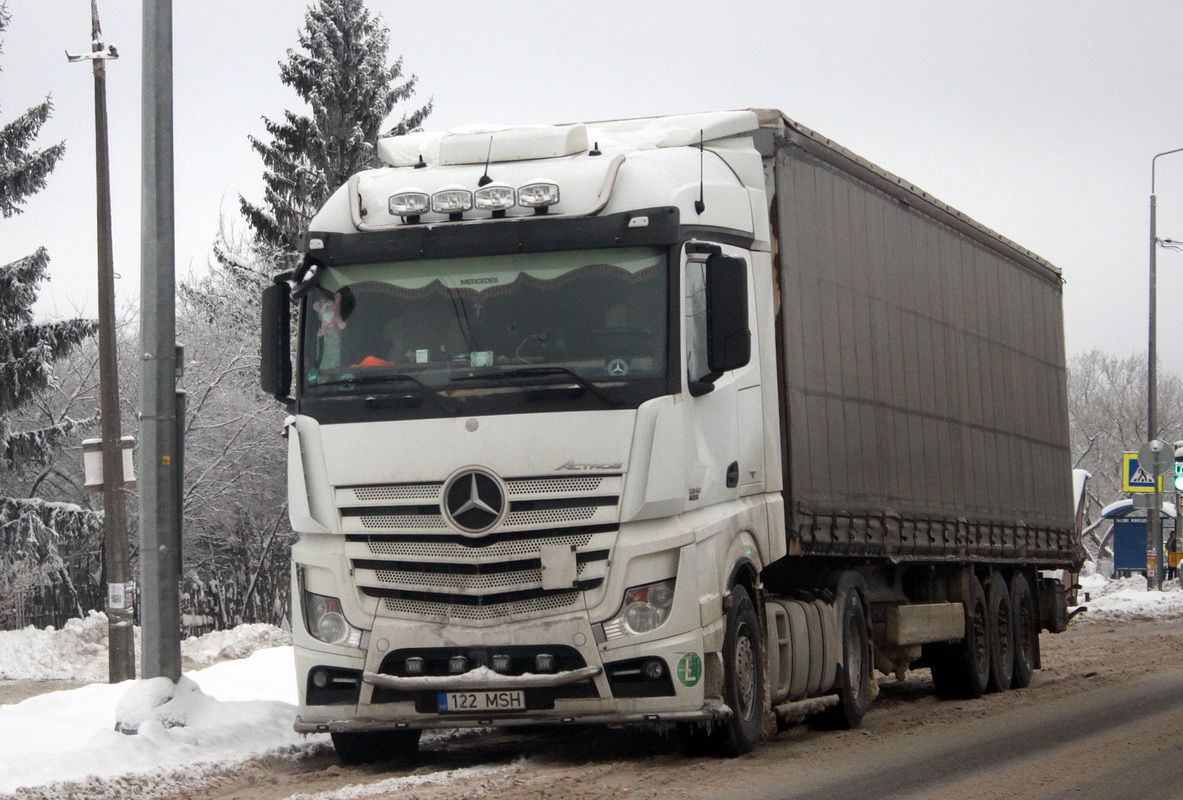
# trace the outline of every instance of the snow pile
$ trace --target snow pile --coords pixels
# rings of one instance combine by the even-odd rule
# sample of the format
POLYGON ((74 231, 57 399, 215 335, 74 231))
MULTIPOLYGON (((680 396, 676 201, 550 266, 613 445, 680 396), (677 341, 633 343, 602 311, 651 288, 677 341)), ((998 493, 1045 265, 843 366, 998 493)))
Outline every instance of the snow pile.
MULTIPOLYGON (((108 621, 105 613, 92 611, 83 619, 72 619, 59 631, 51 627, 43 630, 30 627, 17 631, 0 631, 0 680, 60 680, 87 683, 105 682, 108 678, 108 621)), ((274 626, 262 624, 242 625, 232 631, 218 631, 184 640, 181 646, 182 657, 186 668, 206 667, 225 660, 245 658, 258 650, 292 644, 290 634, 274 626)), ((135 629, 137 658, 139 653, 140 629, 135 629)))
MULTIPOLYGON (((0 680, 61 680, 92 683, 108 680, 108 622, 105 614, 93 611, 84 619, 70 619, 59 632, 51 627, 43 630, 29 627, 19 631, 0 631, 0 680)), ((138 653, 139 632, 137 628, 136 635, 138 653)))
POLYGON ((1148 591, 1146 579, 1139 574, 1111 581, 1097 575, 1081 577, 1080 601, 1087 610, 1077 615, 1072 624, 1139 622, 1148 621, 1163 621, 1183 619, 1183 595, 1177 579, 1164 584, 1165 591, 1148 591))
POLYGON ((215 631, 204 635, 183 640, 181 644, 182 657, 187 667, 197 668, 211 665, 227 660, 244 658, 259 650, 276 647, 290 646, 292 642, 291 633, 274 626, 260 623, 241 625, 229 631, 215 631))
POLYGON ((0 784, 0 792, 58 781, 77 781, 91 776, 110 777, 173 765, 219 761, 237 761, 279 748, 302 750, 317 747, 328 737, 303 737, 293 731, 297 697, 293 654, 290 646, 257 651, 247 658, 229 661, 186 675, 175 689, 164 679, 116 684, 99 684, 41 695, 12 706, 0 706, 0 784), (139 734, 132 736, 114 731, 114 723, 122 714, 126 720, 137 716, 139 734), (171 700, 154 708, 153 702, 171 694, 171 700))

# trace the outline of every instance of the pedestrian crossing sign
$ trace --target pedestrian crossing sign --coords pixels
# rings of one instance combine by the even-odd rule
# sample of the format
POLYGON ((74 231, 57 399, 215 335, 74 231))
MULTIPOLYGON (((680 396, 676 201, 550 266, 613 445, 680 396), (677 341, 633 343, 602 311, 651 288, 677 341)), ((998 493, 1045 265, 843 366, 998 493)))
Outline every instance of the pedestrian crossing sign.
MULTIPOLYGON (((1143 492, 1153 492, 1155 488, 1155 477, 1148 470, 1141 468, 1137 453, 1128 452, 1123 454, 1123 490, 1130 493, 1143 492)), ((1163 477, 1158 475, 1158 490, 1161 492, 1165 491, 1163 477)))

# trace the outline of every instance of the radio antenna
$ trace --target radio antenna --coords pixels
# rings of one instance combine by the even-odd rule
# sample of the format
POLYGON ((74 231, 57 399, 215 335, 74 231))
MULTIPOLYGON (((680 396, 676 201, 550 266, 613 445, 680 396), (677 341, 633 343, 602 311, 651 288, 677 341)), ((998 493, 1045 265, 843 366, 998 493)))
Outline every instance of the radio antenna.
POLYGON ((483 187, 492 182, 492 178, 488 175, 491 157, 491 150, 494 137, 490 136, 484 173, 478 181, 478 186, 483 187))
POLYGON ((700 128, 700 194, 699 199, 695 201, 695 211, 700 215, 705 212, 704 191, 704 132, 700 128))

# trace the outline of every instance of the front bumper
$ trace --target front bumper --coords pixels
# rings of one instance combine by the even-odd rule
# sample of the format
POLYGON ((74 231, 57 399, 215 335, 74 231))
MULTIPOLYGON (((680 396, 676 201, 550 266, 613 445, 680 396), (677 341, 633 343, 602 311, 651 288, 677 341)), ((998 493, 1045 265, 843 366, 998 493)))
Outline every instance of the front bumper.
POLYGON ((435 729, 465 727, 508 727, 545 724, 566 725, 570 724, 621 725, 660 725, 681 722, 702 722, 729 718, 733 712, 727 705, 713 704, 694 711, 655 713, 627 712, 613 711, 569 714, 556 712, 530 712, 528 716, 473 718, 433 717, 425 716, 416 718, 413 722, 392 722, 387 718, 374 718, 354 717, 314 722, 308 722, 298 718, 293 729, 299 733, 365 732, 395 729, 435 729))
MULTIPOLYGON (((368 653, 364 663, 298 647, 296 654, 298 679, 307 686, 310 672, 325 667, 352 668, 361 685, 354 703, 334 705, 301 703, 295 729, 303 733, 557 724, 648 725, 715 720, 731 714, 719 697, 704 695, 705 681, 687 678, 676 666, 686 658, 701 665, 703 638, 698 630, 660 639, 628 645, 595 643, 585 617, 522 626, 514 631, 512 647, 498 644, 506 632, 467 630, 464 639, 472 643, 466 647, 494 651, 545 649, 554 653, 562 649, 545 643, 575 640, 580 659, 554 673, 504 675, 483 668, 456 675, 429 674, 411 677, 391 667, 381 651, 368 653), (526 692, 527 709, 511 711, 434 712, 437 693, 457 691, 501 691, 517 689, 526 692), (664 692, 629 693, 618 676, 635 662, 657 658, 667 665, 668 681, 664 692)), ((441 641, 457 641, 456 631, 429 630, 422 627, 398 630, 399 645, 407 650, 437 647, 441 641)), ((376 641, 397 639, 390 628, 373 637, 376 641)))

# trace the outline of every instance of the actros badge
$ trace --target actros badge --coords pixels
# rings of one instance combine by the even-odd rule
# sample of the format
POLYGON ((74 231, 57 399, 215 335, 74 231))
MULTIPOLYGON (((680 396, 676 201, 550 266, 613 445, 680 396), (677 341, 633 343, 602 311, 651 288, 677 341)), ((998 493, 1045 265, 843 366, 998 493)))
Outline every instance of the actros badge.
POLYGON ((482 534, 496 526, 505 515, 508 506, 503 488, 498 480, 491 474, 481 470, 471 469, 460 472, 451 479, 445 488, 443 499, 443 511, 447 520, 464 533, 471 534, 482 534))

